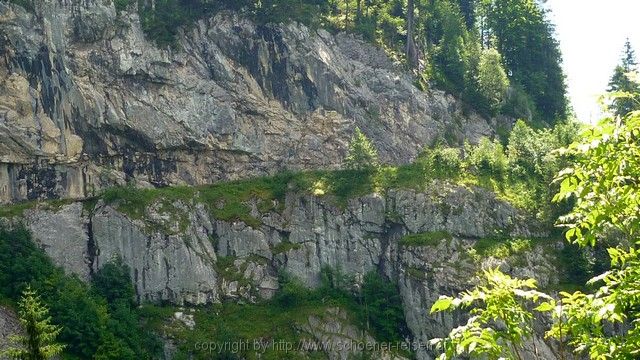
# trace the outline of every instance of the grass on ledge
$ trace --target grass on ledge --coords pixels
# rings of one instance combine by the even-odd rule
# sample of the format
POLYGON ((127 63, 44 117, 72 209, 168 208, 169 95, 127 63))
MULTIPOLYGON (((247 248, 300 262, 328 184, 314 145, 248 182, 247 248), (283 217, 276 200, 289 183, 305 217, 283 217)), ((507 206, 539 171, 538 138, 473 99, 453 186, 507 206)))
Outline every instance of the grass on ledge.
POLYGON ((415 247, 430 246, 437 246, 444 240, 450 241, 452 238, 451 234, 445 231, 436 231, 432 232, 413 234, 407 235, 400 239, 399 244, 403 246, 411 246, 415 247))
MULTIPOLYGON (((527 187, 504 180, 477 175, 472 171, 462 168, 454 172, 427 165, 420 159, 414 163, 398 166, 383 166, 375 170, 320 170, 295 173, 286 172, 271 176, 192 187, 179 186, 149 189, 138 189, 129 186, 109 188, 86 206, 91 207, 99 198, 133 219, 145 220, 149 208, 154 204, 163 213, 169 214, 181 231, 188 225, 187 213, 183 209, 199 203, 205 204, 214 218, 226 221, 241 221, 252 227, 260 227, 262 215, 284 209, 285 197, 288 191, 304 192, 325 198, 342 209, 348 205, 349 200, 373 193, 383 194, 390 189, 411 189, 424 192, 435 180, 444 180, 448 182, 465 186, 478 186, 495 192, 497 196, 510 202, 521 209, 528 210, 530 201, 533 196, 525 191, 527 187), (176 202, 180 202, 184 206, 176 207, 176 202)), ((33 202, 0 207, 0 217, 20 216, 26 210, 41 204, 33 202)))

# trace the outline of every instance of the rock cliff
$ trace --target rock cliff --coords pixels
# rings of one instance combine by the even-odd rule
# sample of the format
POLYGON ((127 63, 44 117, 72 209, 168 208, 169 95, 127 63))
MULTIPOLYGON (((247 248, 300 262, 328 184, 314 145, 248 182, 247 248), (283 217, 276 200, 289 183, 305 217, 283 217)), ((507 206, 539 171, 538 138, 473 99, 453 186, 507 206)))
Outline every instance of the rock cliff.
MULTIPOLYGON (((25 211, 23 218, 33 235, 55 262, 70 272, 85 278, 116 256, 130 266, 138 298, 142 301, 166 301, 176 304, 204 304, 228 299, 250 301, 271 297, 278 289, 277 274, 283 269, 312 287, 319 285, 322 268, 338 269, 359 281, 370 270, 380 271, 399 284, 408 326, 417 340, 426 344, 429 339, 440 336, 462 319, 457 316, 429 316, 428 310, 439 295, 456 293, 472 285, 476 274, 481 268, 499 266, 507 272, 524 277, 535 277, 543 287, 558 283, 554 246, 552 242, 532 242, 525 251, 500 257, 477 254, 475 248, 478 242, 499 234, 515 238, 533 238, 541 235, 529 229, 523 216, 510 205, 486 190, 437 182, 425 190, 390 190, 383 195, 373 194, 352 199, 344 206, 339 205, 329 196, 320 197, 291 191, 268 211, 251 210, 257 223, 221 220, 208 211, 211 204, 178 200, 168 205, 162 197, 144 209, 144 215, 137 218, 119 210, 124 200, 107 204, 103 201, 67 204, 57 208, 37 208, 25 211), (431 240, 418 244, 405 241, 408 234, 421 234, 431 240)), ((428 358, 426 351, 421 358, 428 358)))
MULTIPOLYGON (((160 48, 144 37, 136 12, 117 12, 111 0, 54 0, 36 2, 34 11, 0 0, 0 204, 29 200, 67 198, 73 201, 35 204, 8 222, 23 222, 56 264, 84 279, 117 256, 129 265, 138 300, 186 305, 217 303, 227 299, 251 302, 272 297, 278 289, 278 272, 285 271, 313 287, 319 284, 323 267, 337 269, 359 282, 368 271, 376 270, 398 283, 408 326, 415 340, 425 344, 463 320, 461 314, 430 316, 427 311, 440 294, 453 294, 472 286, 477 270, 495 265, 512 274, 536 278, 542 286, 558 283, 554 243, 531 242, 525 251, 498 257, 477 255, 477 243, 494 236, 529 239, 542 237, 519 211, 487 190, 437 181, 421 190, 396 189, 350 198, 344 205, 328 196, 290 189, 279 198, 242 200, 249 212, 246 219, 220 216, 227 204, 198 197, 161 197, 133 210, 126 199, 93 198, 114 185, 132 184, 139 188, 206 184, 285 171, 340 167, 356 125, 376 144, 384 163, 403 164, 413 161, 424 146, 442 138, 455 144, 493 134, 497 124, 467 110, 453 97, 436 90, 421 91, 413 85, 414 79, 388 58, 382 50, 351 35, 310 29, 297 23, 258 25, 233 13, 221 13, 180 31, 175 47, 160 48), (423 236, 419 245, 406 240, 406 235, 423 236)), ((355 330, 314 317, 304 329, 318 339, 348 337, 355 330)), ((554 358, 551 349, 539 340, 538 346, 543 358, 554 358)), ((418 354, 421 360, 432 356, 424 347, 418 354)))
POLYGON ((333 168, 341 163, 354 127, 358 126, 376 143, 383 161, 396 164, 411 161, 424 145, 442 137, 453 143, 493 133, 494 125, 473 113, 463 113, 462 105, 452 97, 436 90, 420 91, 413 84, 413 79, 390 61, 383 51, 353 36, 311 29, 299 24, 259 25, 228 12, 198 22, 178 35, 176 48, 159 48, 144 36, 136 12, 117 12, 112 1, 94 0, 35 1, 35 9, 29 12, 16 4, 0 1, 0 203, 47 198, 84 198, 115 184, 133 183, 140 186, 211 183, 221 179, 243 178, 290 169, 333 168))

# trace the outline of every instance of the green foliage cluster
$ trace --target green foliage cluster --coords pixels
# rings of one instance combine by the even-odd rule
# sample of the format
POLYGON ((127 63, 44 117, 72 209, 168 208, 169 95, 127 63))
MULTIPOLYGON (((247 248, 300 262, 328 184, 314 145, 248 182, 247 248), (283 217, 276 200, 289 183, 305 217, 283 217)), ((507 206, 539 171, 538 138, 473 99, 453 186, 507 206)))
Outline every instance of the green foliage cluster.
MULTIPOLYGON (((536 290, 536 282, 531 279, 526 280, 514 279, 502 273, 498 270, 487 270, 483 272, 482 284, 469 291, 462 292, 459 297, 441 296, 432 306, 430 312, 435 313, 460 309, 470 309, 471 316, 467 323, 452 330, 447 338, 430 340, 441 352, 439 359, 444 360, 472 355, 492 359, 526 359, 523 343, 533 335, 533 325, 534 314, 528 310, 529 303, 539 303, 543 300, 550 300, 551 297, 536 290), (498 327, 497 323, 503 325, 498 327)), ((537 310, 541 311, 547 308, 543 305, 539 305, 537 310)))
POLYGON ((338 270, 326 267, 322 269, 321 286, 315 290, 310 290, 297 280, 286 275, 281 275, 281 290, 273 301, 284 309, 321 303, 325 304, 329 301, 346 309, 354 315, 360 326, 368 331, 379 341, 393 342, 402 341, 409 334, 405 322, 401 299, 396 285, 375 271, 367 273, 364 277, 360 291, 355 291, 354 280, 344 275, 338 270))
POLYGON ((133 301, 133 289, 127 268, 118 261, 106 265, 96 273, 90 287, 76 277, 65 275, 62 270, 54 266, 44 252, 33 243, 27 230, 20 228, 14 230, 0 229, 0 298, 15 302, 19 299, 22 291, 29 285, 40 294, 42 303, 47 307, 54 323, 63 327, 57 339, 66 346, 64 355, 86 359, 95 357, 101 359, 138 359, 153 358, 160 349, 158 341, 143 328, 133 301))
POLYGON ((468 164, 481 176, 492 176, 498 179, 503 179, 506 174, 508 166, 508 162, 502 144, 496 140, 492 141, 485 137, 479 140, 478 146, 470 147, 467 144, 466 151, 468 164))
POLYGON ((482 238, 475 242, 474 247, 475 253, 481 257, 490 256, 501 259, 505 259, 511 256, 519 254, 532 248, 534 241, 533 239, 512 238, 498 237, 492 238, 491 236, 486 238, 482 238))
POLYGON ((436 246, 444 240, 452 240, 452 235, 445 231, 436 231, 432 232, 406 235, 399 240, 399 244, 403 246, 436 246))
POLYGON ((502 58, 500 54, 497 50, 490 48, 482 51, 480 58, 478 67, 477 82, 479 92, 483 94, 492 113, 498 112, 503 105, 508 93, 510 83, 502 64, 502 58))
POLYGON ((503 58, 505 67, 511 72, 511 81, 521 86, 534 102, 536 110, 544 121, 550 122, 567 117, 567 103, 564 77, 561 66, 561 57, 558 43, 553 37, 553 26, 546 18, 544 9, 534 0, 493 0, 489 5, 486 18, 487 24, 490 29, 489 34, 503 58))
POLYGON ((631 359, 640 357, 640 241, 640 181, 640 112, 632 112, 617 120, 607 119, 583 134, 579 142, 574 143, 564 151, 573 159, 571 166, 560 172, 557 179, 561 186, 553 201, 573 200, 573 205, 568 214, 559 218, 559 225, 567 229, 565 236, 570 243, 583 247, 593 247, 603 242, 609 246, 607 250, 610 260, 610 269, 588 281, 591 291, 560 292, 557 299, 534 291, 534 280, 518 280, 501 273, 497 270, 484 274, 488 285, 479 287, 456 298, 444 296, 433 305, 431 313, 455 309, 460 306, 471 307, 472 317, 466 325, 453 330, 446 339, 436 339, 443 352, 441 359, 473 355, 496 357, 508 355, 521 359, 524 340, 531 338, 533 331, 531 304, 537 305, 534 311, 549 313, 554 321, 545 336, 559 341, 561 357, 567 357, 566 351, 572 351, 575 356, 593 359, 631 359), (616 241, 610 245, 612 234, 616 241))

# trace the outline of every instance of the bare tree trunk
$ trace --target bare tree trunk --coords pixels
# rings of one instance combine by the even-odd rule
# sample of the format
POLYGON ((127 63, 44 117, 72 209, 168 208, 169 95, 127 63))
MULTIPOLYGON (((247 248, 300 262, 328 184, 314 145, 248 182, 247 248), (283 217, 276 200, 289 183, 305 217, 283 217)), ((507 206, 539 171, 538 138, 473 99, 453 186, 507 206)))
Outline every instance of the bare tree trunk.
POLYGON ((356 5, 357 3, 356 10, 356 24, 360 23, 362 16, 362 0, 356 0, 356 5))
POLYGON ((408 0, 407 9, 407 41, 406 56, 408 63, 411 68, 416 68, 418 64, 418 53, 416 45, 415 40, 414 34, 415 30, 414 20, 415 6, 414 0, 408 0))
POLYGON ((349 26, 349 4, 351 0, 345 0, 345 30, 347 30, 349 26))

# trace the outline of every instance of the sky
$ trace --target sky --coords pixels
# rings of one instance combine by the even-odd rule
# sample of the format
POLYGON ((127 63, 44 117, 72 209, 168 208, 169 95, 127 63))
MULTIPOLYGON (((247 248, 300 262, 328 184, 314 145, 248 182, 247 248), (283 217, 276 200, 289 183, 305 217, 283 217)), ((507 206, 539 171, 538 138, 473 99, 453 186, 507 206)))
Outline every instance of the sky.
POLYGON ((598 121, 602 114, 596 98, 606 91, 608 82, 615 67, 620 61, 625 40, 628 36, 636 53, 636 58, 640 61, 640 0, 547 0, 546 6, 551 12, 549 18, 556 26, 556 37, 559 41, 563 57, 563 65, 567 78, 568 92, 574 109, 580 121, 594 123, 598 121))

